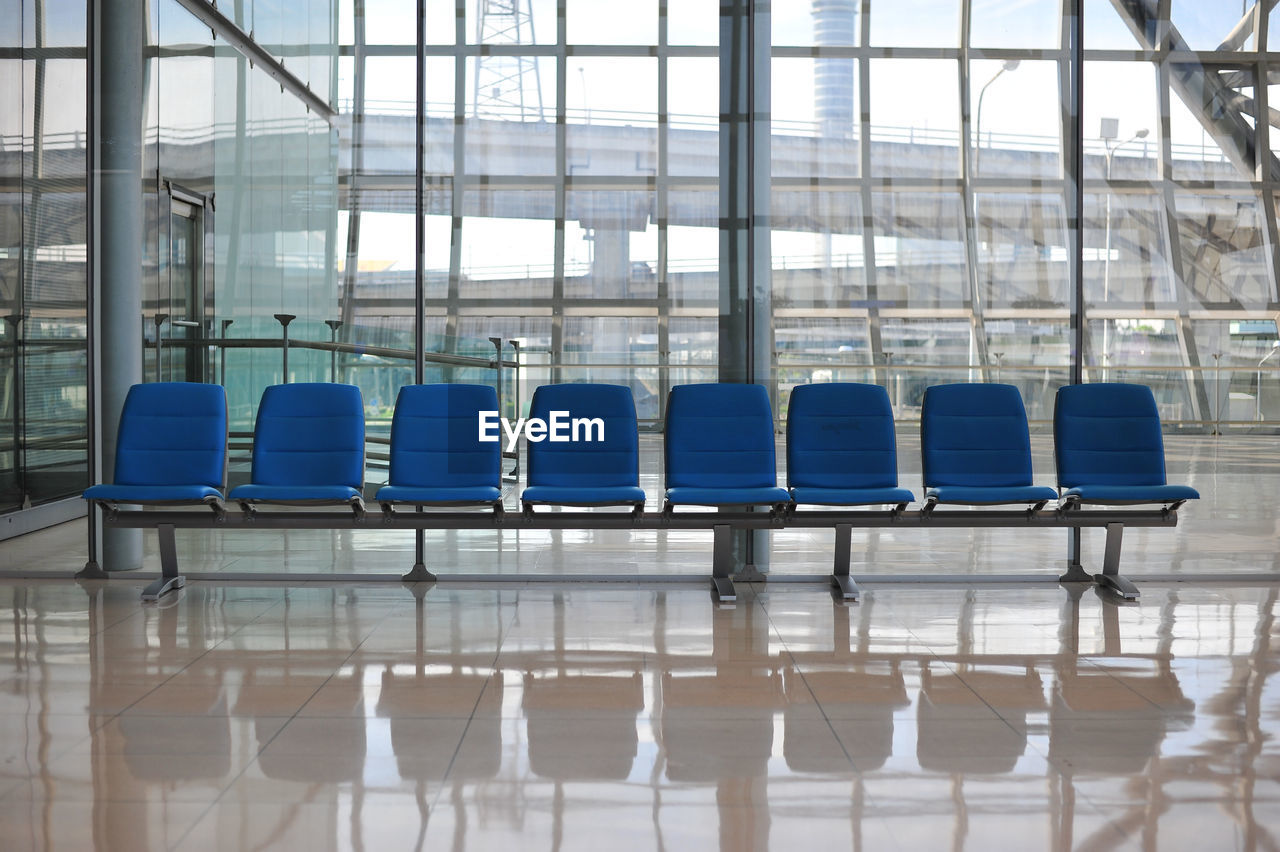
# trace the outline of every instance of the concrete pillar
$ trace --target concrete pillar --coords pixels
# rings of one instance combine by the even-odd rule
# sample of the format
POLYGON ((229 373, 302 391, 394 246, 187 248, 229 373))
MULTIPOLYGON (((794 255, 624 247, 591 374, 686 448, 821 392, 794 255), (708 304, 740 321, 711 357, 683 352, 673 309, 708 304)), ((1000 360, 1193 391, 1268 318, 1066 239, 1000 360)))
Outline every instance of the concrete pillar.
MULTIPOLYGON (((96 48, 98 59, 98 193, 97 197, 98 257, 97 303, 100 307, 99 345, 101 449, 105 481, 113 479, 119 416, 129 387, 142 380, 142 303, 141 270, 144 233, 142 174, 144 99, 145 4, 130 0, 98 0, 99 10, 96 48)), ((129 570, 142 566, 141 530, 106 529, 103 538, 103 568, 108 571, 129 570)))

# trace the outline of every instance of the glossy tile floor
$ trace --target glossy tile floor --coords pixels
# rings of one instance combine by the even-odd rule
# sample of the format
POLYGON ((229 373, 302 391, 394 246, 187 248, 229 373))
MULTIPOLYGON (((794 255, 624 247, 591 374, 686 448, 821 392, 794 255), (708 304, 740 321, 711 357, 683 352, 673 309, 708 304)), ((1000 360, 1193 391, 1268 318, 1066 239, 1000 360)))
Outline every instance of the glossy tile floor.
POLYGON ((199 583, 154 606, 141 606, 130 583, 33 580, 0 582, 0 848, 17 850, 476 849, 803 849, 1275 849, 1280 837, 1280 634, 1277 586, 1148 584, 1141 605, 1120 606, 1090 590, 1024 586, 871 588, 859 605, 841 604, 823 590, 800 585, 750 586, 735 607, 720 606, 695 587, 433 587, 420 598, 397 586, 199 583))

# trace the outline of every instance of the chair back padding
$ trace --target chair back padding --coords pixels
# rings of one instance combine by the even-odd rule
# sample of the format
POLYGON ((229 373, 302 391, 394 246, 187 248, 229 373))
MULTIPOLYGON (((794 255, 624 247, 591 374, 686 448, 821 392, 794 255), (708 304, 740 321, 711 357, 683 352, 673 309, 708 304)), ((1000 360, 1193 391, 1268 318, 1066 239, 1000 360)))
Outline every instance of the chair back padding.
POLYGON ((787 413, 787 484, 796 487, 845 488, 880 488, 897 486, 896 440, 891 405, 885 388, 876 385, 845 383, 799 385, 791 391, 787 413))
POLYGON ((766 389, 762 385, 747 384, 709 383, 676 386, 671 389, 668 399, 665 426, 665 475, 667 488, 743 488, 776 487, 776 460, 772 410, 766 389))
POLYGON ((607 487, 622 486, 639 487, 639 460, 637 414, 631 389, 626 386, 602 384, 555 384, 538 386, 531 401, 529 417, 543 419, 550 424, 552 412, 566 412, 560 419, 601 419, 604 425, 603 441, 598 440, 598 429, 588 426, 580 430, 577 441, 553 442, 548 437, 538 442, 528 441, 528 486, 573 487, 607 487))
POLYGON ((1111 383, 1062 386, 1056 395, 1054 421, 1055 457, 1059 485, 1065 489, 1083 485, 1166 485, 1165 458, 1159 413, 1153 394, 1148 386, 1111 383))
POLYGON ((484 486, 501 487, 501 457, 504 435, 496 442, 481 442, 478 435, 479 417, 482 411, 499 412, 498 396, 494 388, 486 385, 460 384, 406 385, 399 390, 392 422, 388 484, 401 487, 444 488, 484 486))
POLYGON ((121 413, 113 479, 114 484, 141 486, 172 485, 203 485, 222 490, 226 480, 228 421, 225 389, 219 385, 178 382, 136 384, 129 390, 121 413))
POLYGON ((361 490, 364 478, 365 424, 361 393, 355 385, 325 383, 296 383, 270 386, 263 392, 255 424, 252 465, 252 482, 256 485, 281 486, 344 486, 361 490))
POLYGON ((1001 384, 950 384, 928 387, 923 398, 921 421, 922 475, 925 488, 951 486, 1002 487, 1031 486, 1033 477, 1029 430, 1022 398, 1016 386, 1001 384))

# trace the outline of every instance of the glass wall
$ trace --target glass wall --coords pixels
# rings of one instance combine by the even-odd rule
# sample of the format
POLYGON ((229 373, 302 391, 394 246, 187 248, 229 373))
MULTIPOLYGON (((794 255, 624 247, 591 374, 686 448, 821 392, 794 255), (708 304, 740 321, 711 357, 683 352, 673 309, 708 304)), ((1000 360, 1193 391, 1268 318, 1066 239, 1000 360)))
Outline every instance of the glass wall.
MULTIPOLYGON (((1155 386, 1165 418, 1200 431, 1280 418, 1280 361, 1276 349, 1275 158, 1267 116, 1269 9, 1245 3, 1237 14, 1188 3, 1113 4, 1104 0, 898 4, 880 0, 815 0, 772 6, 754 22, 771 52, 753 115, 769 127, 768 224, 773 368, 781 417, 790 386, 807 381, 876 381, 889 386, 899 418, 915 418, 925 386, 946 381, 1005 381, 1019 385, 1033 420, 1048 420, 1056 387, 1069 381, 1078 356, 1085 380, 1143 381, 1155 386), (1070 45, 1077 9, 1083 10, 1082 116, 1068 114, 1075 57, 1070 45), (1074 154, 1083 147, 1083 210, 1076 226, 1074 154), (1083 310, 1084 348, 1073 352, 1072 313, 1083 310), (1076 305, 1076 267, 1083 278, 1083 304, 1076 305)), ((634 387, 643 417, 657 419, 670 384, 715 379, 720 352, 720 183, 735 165, 721 162, 721 8, 714 2, 602 4, 535 0, 441 0, 427 5, 426 72, 426 351, 490 352, 490 336, 518 344, 527 389, 546 381, 618 381, 634 387)), ((350 0, 340 8, 342 314, 352 341, 404 345, 412 327, 414 7, 403 0, 350 0)))
MULTIPOLYGON (((283 380, 282 325, 275 315, 288 316, 290 380, 328 380, 330 356, 305 344, 331 339, 325 320, 341 319, 337 286, 337 191, 338 131, 268 73, 212 34, 211 28, 173 0, 151 0, 144 177, 147 218, 143 259, 144 367, 144 380, 220 381, 227 385, 233 430, 251 430, 258 399, 266 386, 283 380)), ((233 22, 270 52, 321 100, 331 103, 337 98, 336 7, 331 0, 298 0, 287 5, 261 0, 234 6, 233 22)))
POLYGON ((85 487, 87 475, 86 322, 87 253, 86 10, 84 0, 3 0, 0 4, 0 186, 0 513, 76 494, 85 487))

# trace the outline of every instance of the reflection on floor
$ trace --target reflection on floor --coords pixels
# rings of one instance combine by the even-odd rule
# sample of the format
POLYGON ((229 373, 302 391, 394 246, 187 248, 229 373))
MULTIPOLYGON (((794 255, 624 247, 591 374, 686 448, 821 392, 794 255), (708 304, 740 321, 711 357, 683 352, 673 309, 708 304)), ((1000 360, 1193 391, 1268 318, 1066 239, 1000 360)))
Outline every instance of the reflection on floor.
POLYGON ((32 581, 0 583, 0 843, 7 852, 30 849, 610 849, 1274 849, 1280 841, 1280 585, 1147 585, 1137 607, 1052 586, 870 588, 861 604, 845 605, 818 588, 748 586, 736 607, 720 607, 693 586, 533 588, 436 586, 418 595, 403 587, 195 584, 157 606, 140 606, 133 584, 32 581))

